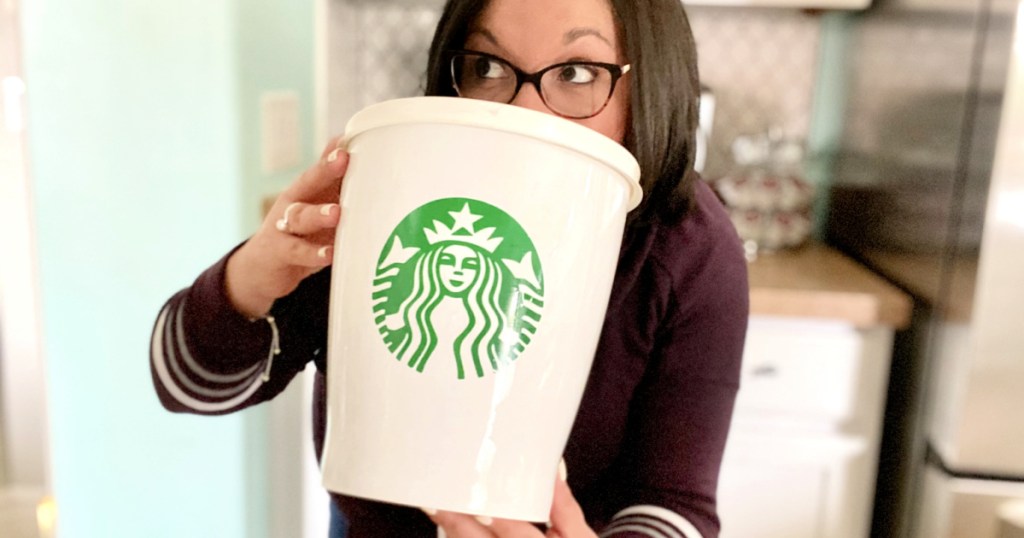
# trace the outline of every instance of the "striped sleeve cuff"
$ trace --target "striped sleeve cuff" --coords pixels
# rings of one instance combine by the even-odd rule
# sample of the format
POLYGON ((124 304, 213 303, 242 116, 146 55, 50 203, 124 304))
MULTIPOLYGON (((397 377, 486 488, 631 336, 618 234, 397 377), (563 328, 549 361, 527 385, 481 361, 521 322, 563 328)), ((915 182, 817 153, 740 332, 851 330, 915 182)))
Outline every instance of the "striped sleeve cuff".
POLYGON ((704 538, 692 523, 676 512, 655 505, 637 505, 625 509, 616 514, 609 524, 600 535, 600 538, 646 537, 655 538, 704 538))
POLYGON ((274 356, 279 352, 276 325, 272 317, 265 318, 273 332, 273 338, 267 359, 234 373, 215 373, 203 367, 192 355, 186 343, 182 322, 182 313, 186 300, 169 301, 161 312, 155 325, 151 341, 151 359, 158 390, 165 400, 171 400, 189 410, 201 413, 225 413, 241 408, 264 383, 274 356))

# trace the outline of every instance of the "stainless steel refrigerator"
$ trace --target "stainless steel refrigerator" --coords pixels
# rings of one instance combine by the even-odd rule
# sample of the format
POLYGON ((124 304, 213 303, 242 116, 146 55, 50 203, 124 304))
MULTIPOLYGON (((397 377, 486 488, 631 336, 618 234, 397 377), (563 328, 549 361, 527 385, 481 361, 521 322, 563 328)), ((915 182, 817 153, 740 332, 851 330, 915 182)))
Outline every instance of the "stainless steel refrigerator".
POLYGON ((998 538, 1017 536, 1007 514, 1013 502, 1024 503, 1024 4, 1019 0, 884 0, 849 21, 843 64, 848 67, 842 85, 843 123, 833 160, 826 239, 882 274, 916 297, 913 327, 897 336, 882 446, 872 535, 923 538, 998 538))

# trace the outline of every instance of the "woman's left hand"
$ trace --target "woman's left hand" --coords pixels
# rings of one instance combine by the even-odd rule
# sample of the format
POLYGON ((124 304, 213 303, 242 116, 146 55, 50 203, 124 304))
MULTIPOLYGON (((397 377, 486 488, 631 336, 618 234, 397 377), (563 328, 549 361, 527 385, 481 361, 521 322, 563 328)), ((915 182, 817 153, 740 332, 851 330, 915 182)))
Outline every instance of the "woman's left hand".
POLYGON ((572 494, 566 482, 557 478, 550 516, 550 527, 547 532, 543 533, 530 523, 512 520, 482 518, 450 512, 428 513, 432 520, 445 531, 448 538, 597 538, 597 534, 587 524, 582 510, 572 494))

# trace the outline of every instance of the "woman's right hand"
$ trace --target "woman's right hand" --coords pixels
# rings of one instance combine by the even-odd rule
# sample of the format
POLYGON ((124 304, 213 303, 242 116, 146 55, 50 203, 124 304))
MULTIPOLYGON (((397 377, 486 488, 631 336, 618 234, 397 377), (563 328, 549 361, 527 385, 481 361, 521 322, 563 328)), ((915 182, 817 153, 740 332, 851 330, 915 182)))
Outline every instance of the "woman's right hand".
POLYGON ((227 263, 225 282, 227 295, 237 311, 250 318, 260 318, 268 313, 275 300, 292 292, 301 281, 332 263, 334 238, 340 215, 338 201, 342 179, 348 166, 349 155, 339 147, 341 139, 337 138, 331 141, 324 150, 318 163, 308 169, 279 196, 256 233, 230 257, 227 263))

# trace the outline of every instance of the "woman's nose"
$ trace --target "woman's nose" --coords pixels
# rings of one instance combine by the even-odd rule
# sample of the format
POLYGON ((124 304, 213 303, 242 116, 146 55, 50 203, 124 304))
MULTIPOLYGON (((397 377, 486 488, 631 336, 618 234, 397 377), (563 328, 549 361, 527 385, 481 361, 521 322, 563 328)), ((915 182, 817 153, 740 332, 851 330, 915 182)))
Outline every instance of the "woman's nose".
POLYGON ((545 104, 534 84, 526 83, 521 88, 519 92, 510 104, 537 111, 547 113, 551 113, 545 104))

